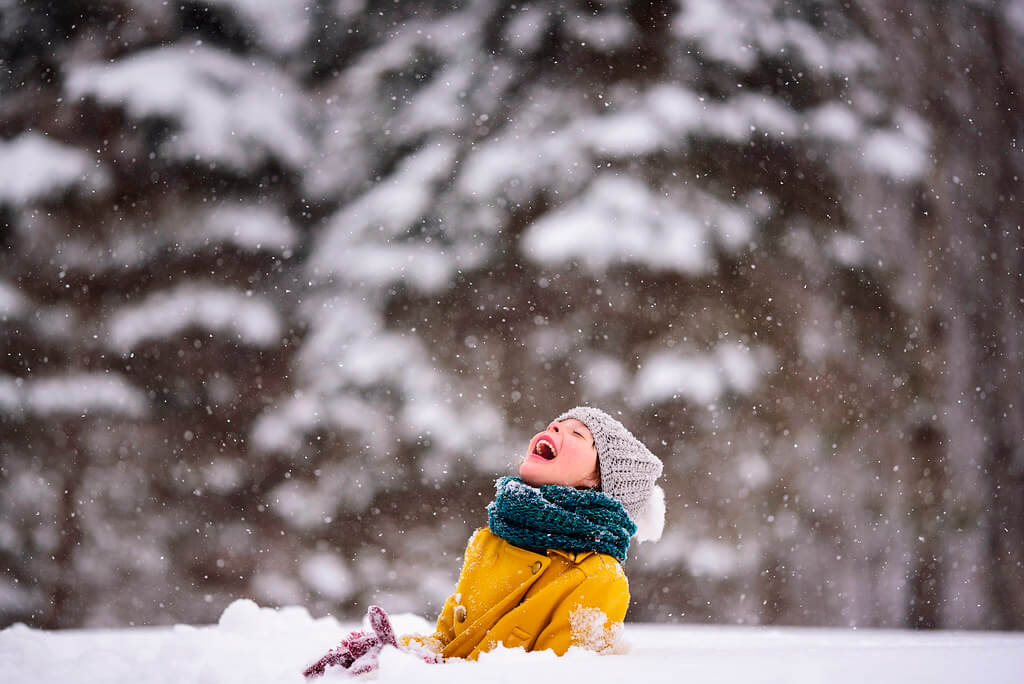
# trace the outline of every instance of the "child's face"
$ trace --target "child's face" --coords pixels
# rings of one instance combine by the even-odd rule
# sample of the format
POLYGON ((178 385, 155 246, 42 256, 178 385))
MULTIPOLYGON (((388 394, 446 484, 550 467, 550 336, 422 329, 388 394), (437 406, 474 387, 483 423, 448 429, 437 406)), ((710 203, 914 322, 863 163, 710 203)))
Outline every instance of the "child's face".
POLYGON ((526 454, 519 468, 519 475, 525 483, 534 486, 553 484, 574 487, 593 487, 599 484, 597 453, 592 433, 581 421, 571 418, 558 422, 552 422, 545 431, 538 434, 531 440, 526 454))

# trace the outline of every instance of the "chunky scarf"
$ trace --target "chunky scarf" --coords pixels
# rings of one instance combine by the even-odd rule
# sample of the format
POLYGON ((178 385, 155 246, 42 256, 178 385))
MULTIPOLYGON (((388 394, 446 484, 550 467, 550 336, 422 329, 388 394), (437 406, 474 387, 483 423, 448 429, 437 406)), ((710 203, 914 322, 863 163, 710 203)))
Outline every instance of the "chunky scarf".
POLYGON ((496 499, 487 506, 489 527, 494 534, 517 546, 538 549, 558 549, 568 551, 595 551, 611 555, 621 562, 625 560, 630 541, 637 528, 620 503, 604 493, 558 485, 529 486, 518 477, 501 477, 496 482, 496 499))

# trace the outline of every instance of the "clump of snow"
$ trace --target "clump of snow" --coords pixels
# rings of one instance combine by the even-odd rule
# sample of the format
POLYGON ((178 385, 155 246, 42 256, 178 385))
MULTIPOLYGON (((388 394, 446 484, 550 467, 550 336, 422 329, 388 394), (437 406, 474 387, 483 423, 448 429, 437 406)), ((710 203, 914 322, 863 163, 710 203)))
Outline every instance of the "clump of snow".
POLYGON ((677 37, 696 43, 705 56, 747 71, 755 68, 762 56, 793 55, 813 70, 838 75, 852 75, 877 63, 877 51, 865 41, 843 40, 827 43, 819 32, 805 21, 783 16, 778 3, 755 0, 678 0, 681 8, 673 20, 672 31, 677 37))
MULTIPOLYGON (((32 609, 33 604, 39 605, 39 592, 38 588, 26 586, 27 582, 20 582, 6 576, 0 578, 0 609, 13 613, 28 611, 32 609)), ((3 662, 0 658, 0 671, 3 671, 3 662)), ((3 535, 3 529, 0 527, 0 540, 3 535)), ((0 542, 0 548, 9 548, 0 542)), ((8 550, 16 552, 13 548, 8 550)))
POLYGON ((622 362, 612 356, 600 354, 585 355, 580 364, 580 378, 587 392, 597 396, 606 396, 614 394, 623 386, 627 377, 627 372, 622 362))
POLYGON ((829 102, 807 112, 806 119, 808 127, 812 135, 816 135, 824 139, 845 143, 853 142, 860 135, 861 129, 861 122, 857 115, 846 105, 836 102, 829 102))
POLYGON ((859 266, 864 263, 866 252, 863 239, 847 233, 836 233, 829 240, 826 246, 826 250, 838 263, 848 267, 859 266))
POLYGON ((713 267, 713 260, 708 250, 703 227, 696 217, 655 194, 643 183, 635 179, 603 174, 595 179, 586 192, 560 209, 550 212, 529 227, 522 238, 522 250, 534 261, 544 266, 576 261, 591 271, 604 272, 612 263, 639 263, 660 271, 670 270, 693 274, 705 272, 713 267))
POLYGON ((338 504, 337 494, 315 484, 289 480, 277 486, 269 492, 268 500, 274 512, 296 529, 305 530, 328 524, 332 521, 333 516, 338 504))
POLYGON ((1008 25, 1015 29, 1018 34, 1024 37, 1024 2, 1017 1, 1002 4, 1003 13, 1008 25))
POLYGON ((187 229, 176 237, 183 243, 182 248, 195 248, 214 243, 230 244, 246 251, 265 251, 282 252, 298 243, 298 233, 286 216, 278 210, 261 206, 224 203, 199 215, 191 214, 192 221, 182 227, 187 229))
POLYGON ((346 599, 352 594, 353 586, 352 576, 345 564, 338 555, 330 552, 319 552, 309 554, 300 561, 299 573, 305 583, 321 595, 337 601, 342 601, 346 599))
POLYGON ((527 99, 529 103, 508 127, 476 146, 463 162, 456 183, 456 191, 468 201, 504 196, 511 202, 527 201, 540 192, 573 196, 593 174, 590 170, 593 159, 581 135, 591 128, 600 126, 595 117, 578 117, 567 121, 564 112, 589 106, 581 101, 566 101, 567 92, 537 84, 527 99))
POLYGON ((104 188, 109 180, 105 172, 96 166, 94 159, 83 150, 55 142, 37 133, 26 132, 9 141, 0 141, 0 203, 21 206, 37 200, 52 198, 72 187, 81 186, 87 190, 98 190, 104 188))
POLYGON ((687 560, 690 572, 697 576, 720 577, 728 577, 734 574, 742 564, 739 551, 725 542, 711 539, 700 539, 687 554, 687 560))
POLYGON ((665 146, 664 132, 659 126, 657 121, 647 112, 633 109, 587 118, 580 122, 577 129, 578 139, 602 156, 614 158, 627 158, 639 155, 646 155, 657 151, 665 146))
POLYGON ((92 98, 104 105, 123 108, 131 119, 168 119, 179 131, 164 142, 161 152, 183 161, 216 160, 240 171, 250 171, 271 157, 295 168, 301 167, 313 150, 306 133, 307 112, 302 96, 287 79, 276 73, 273 65, 233 56, 227 52, 202 46, 174 45, 140 52, 112 63, 72 65, 66 80, 67 95, 72 98, 92 98))
POLYGON ((598 608, 580 605, 569 614, 570 627, 573 645, 601 654, 620 653, 624 651, 622 640, 623 624, 609 621, 605 613, 598 608))
POLYGON ((254 29, 257 40, 276 53, 284 55, 299 49, 308 36, 312 25, 309 4, 302 2, 266 2, 262 0, 204 0, 205 4, 231 8, 236 13, 245 20, 245 25, 254 29))
POLYGON ((762 95, 744 94, 730 98, 728 105, 732 108, 745 113, 747 127, 751 134, 767 133, 774 137, 783 138, 797 134, 801 124, 801 118, 795 111, 785 105, 777 98, 762 95))
POLYGON ((750 41, 751 25, 761 21, 768 21, 770 17, 760 3, 746 3, 750 5, 741 12, 735 12, 724 2, 718 0, 704 1, 680 1, 681 11, 675 16, 672 26, 673 33, 680 38, 698 40, 703 51, 709 56, 729 63, 746 70, 752 68, 756 62, 757 53, 750 41))
POLYGON ((515 49, 526 51, 530 51, 537 48, 543 39, 544 34, 548 28, 550 20, 549 13, 543 9, 533 6, 524 6, 506 23, 503 32, 503 42, 515 49))
POLYGON ((126 354, 143 341, 171 337, 191 327, 230 334, 237 341, 257 347, 271 346, 279 340, 281 327, 279 314, 271 304, 264 300, 230 288, 189 283, 151 294, 138 304, 122 307, 112 314, 107 324, 107 343, 111 348, 126 354))
POLYGON ((655 117, 676 136, 691 131, 699 129, 704 118, 704 113, 707 107, 704 97, 689 89, 673 84, 656 84, 645 94, 646 105, 655 117))
POLYGON ((217 458, 202 467, 202 481, 209 488, 223 495, 237 490, 243 482, 243 474, 238 464, 226 458, 217 458))
POLYGON ((20 386, 24 381, 21 379, 17 379, 4 375, 0 375, 0 412, 10 416, 19 413, 22 409, 22 395, 20 386))
POLYGON ((698 404, 707 404, 716 400, 723 391, 723 383, 712 359, 703 356, 683 355, 673 352, 659 352, 646 359, 634 382, 634 391, 637 402, 656 402, 682 397, 698 404))
POLYGON ((274 452, 289 453, 300 449, 306 432, 312 432, 322 421, 318 412, 319 402, 313 397, 298 391, 293 396, 286 399, 262 414, 255 420, 251 430, 249 442, 257 453, 270 453, 274 452))
POLYGON ((21 316, 25 311, 27 307, 27 301, 15 285, 0 280, 0 321, 4 321, 21 316))
POLYGON ((774 357, 767 347, 758 347, 753 350, 739 343, 724 343, 718 345, 715 349, 717 359, 727 384, 736 391, 740 393, 750 393, 754 391, 765 368, 774 357))
POLYGON ((104 373, 74 373, 62 376, 36 377, 29 379, 0 376, 0 408, 4 413, 16 415, 24 414, 41 417, 66 416, 85 416, 91 414, 102 413, 132 418, 142 417, 148 410, 148 401, 144 392, 134 386, 118 373, 108 371, 104 373))
POLYGON ((332 276, 351 282, 369 285, 384 285, 395 282, 405 281, 427 292, 436 291, 448 285, 456 265, 451 255, 445 252, 442 245, 434 246, 419 240, 402 240, 403 235, 424 217, 434 200, 436 187, 451 171, 455 158, 455 146, 448 143, 426 146, 405 160, 396 171, 354 202, 343 207, 330 221, 311 252, 310 273, 316 279, 332 276))
POLYGON ((745 395, 756 389, 762 376, 771 369, 774 363, 774 354, 770 348, 763 346, 752 348, 736 343, 723 343, 707 354, 666 351, 655 352, 646 359, 634 380, 632 394, 637 402, 642 404, 659 402, 682 398, 701 405, 713 403, 728 389, 745 395))
POLYGON ((602 14, 580 13, 569 13, 566 22, 566 28, 569 34, 579 40, 582 46, 587 46, 599 50, 610 51, 627 47, 636 40, 637 34, 634 24, 622 14, 620 10, 606 9, 602 14))
POLYGON ((741 480, 746 486, 754 488, 759 487, 767 483, 771 478, 772 470, 770 465, 766 459, 759 453, 755 452, 749 452, 742 455, 738 460, 736 466, 737 474, 741 480))
POLYGON ((929 149, 927 129, 925 125, 909 115, 899 130, 880 129, 869 132, 862 143, 864 162, 869 169, 887 175, 896 180, 918 179, 927 169, 929 161, 929 149))
POLYGON ((283 572, 276 570, 263 570, 253 575, 250 581, 250 585, 256 597, 266 602, 277 605, 287 605, 300 604, 306 600, 307 594, 302 585, 291 572, 283 572))

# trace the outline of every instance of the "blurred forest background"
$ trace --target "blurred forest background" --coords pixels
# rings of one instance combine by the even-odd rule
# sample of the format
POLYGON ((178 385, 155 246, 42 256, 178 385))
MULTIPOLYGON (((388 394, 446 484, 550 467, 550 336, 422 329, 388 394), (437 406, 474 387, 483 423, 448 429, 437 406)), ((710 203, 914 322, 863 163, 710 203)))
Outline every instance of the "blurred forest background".
POLYGON ((484 520, 496 476, 513 472, 530 436, 568 406, 589 402, 616 413, 666 462, 667 528, 662 542, 631 547, 628 563, 634 621, 1024 629, 1024 204, 1024 1, 716 0, 565 2, 310 0, 86 0, 76 3, 0 0, 0 627, 18 621, 47 628, 211 622, 235 596, 354 618, 370 603, 432 617, 454 585, 466 539, 484 520))

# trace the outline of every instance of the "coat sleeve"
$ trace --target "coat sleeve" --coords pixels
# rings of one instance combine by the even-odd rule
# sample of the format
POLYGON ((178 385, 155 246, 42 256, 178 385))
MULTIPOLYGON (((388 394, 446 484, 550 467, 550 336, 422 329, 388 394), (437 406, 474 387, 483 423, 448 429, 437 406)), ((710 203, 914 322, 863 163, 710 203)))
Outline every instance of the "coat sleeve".
POLYGON ((572 645, 603 653, 614 653, 620 640, 622 625, 629 603, 628 581, 616 562, 614 567, 607 568, 605 572, 596 573, 588 576, 556 606, 551 619, 538 636, 533 650, 553 649, 558 655, 563 655, 572 645))
MULTIPOLYGON (((400 638, 404 645, 415 644, 425 647, 436 653, 440 653, 443 648, 454 639, 454 608, 458 601, 458 593, 454 593, 447 598, 437 619, 434 633, 430 635, 407 635, 400 638)), ((461 584, 463 576, 467 573, 467 561, 473 557, 473 548, 479 536, 479 528, 470 539, 466 548, 463 559, 463 565, 457 585, 461 584)))

